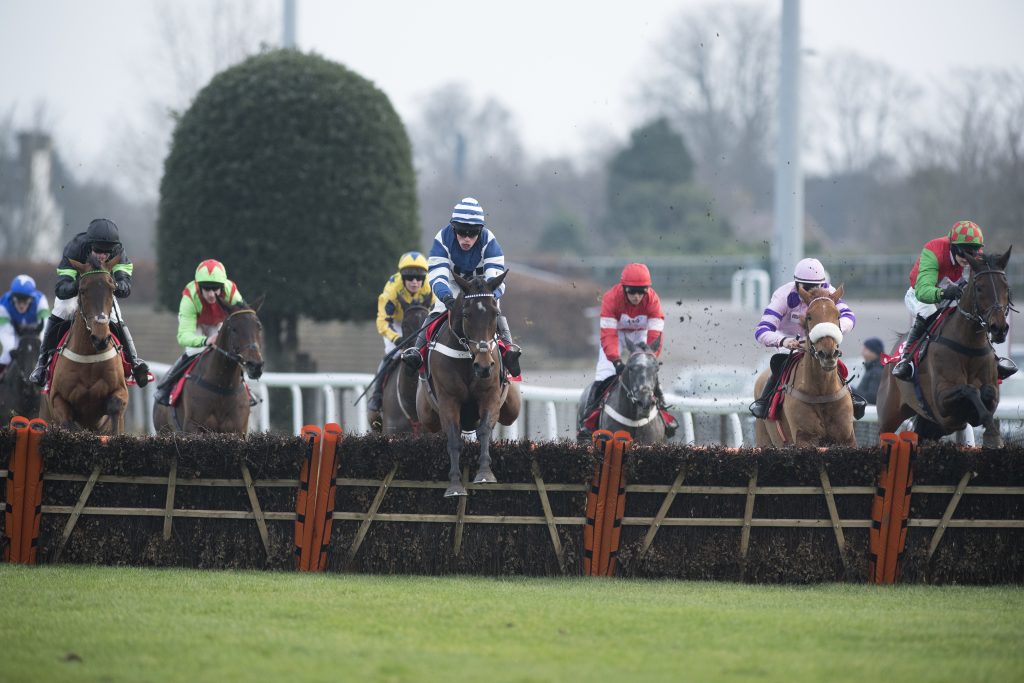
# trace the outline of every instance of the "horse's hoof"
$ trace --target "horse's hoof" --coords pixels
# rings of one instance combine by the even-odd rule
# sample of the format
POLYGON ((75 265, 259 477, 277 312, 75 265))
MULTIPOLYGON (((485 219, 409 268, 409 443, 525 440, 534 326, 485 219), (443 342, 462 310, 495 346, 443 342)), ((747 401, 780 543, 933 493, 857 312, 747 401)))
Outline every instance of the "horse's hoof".
POLYGON ((450 485, 445 492, 444 497, 452 497, 467 496, 467 491, 464 486, 460 485, 450 485))
POLYGON ((472 483, 482 484, 480 483, 497 483, 497 479, 491 470, 482 470, 478 471, 472 483))

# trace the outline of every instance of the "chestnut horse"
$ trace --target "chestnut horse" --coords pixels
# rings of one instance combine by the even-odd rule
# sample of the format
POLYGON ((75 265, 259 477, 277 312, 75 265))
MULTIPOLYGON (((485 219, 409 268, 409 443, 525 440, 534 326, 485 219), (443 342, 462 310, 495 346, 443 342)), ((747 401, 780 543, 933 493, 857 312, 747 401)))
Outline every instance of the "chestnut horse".
MULTIPOLYGON (((805 445, 822 446, 831 444, 856 445, 853 423, 853 403, 851 394, 838 372, 838 359, 841 355, 840 346, 843 336, 839 326, 840 316, 837 304, 843 295, 844 286, 840 285, 833 293, 819 287, 808 291, 798 287, 798 294, 807 305, 807 310, 800 322, 805 331, 804 352, 784 390, 786 394, 779 421, 756 419, 756 444, 760 447, 772 446, 805 445)), ((766 370, 756 379, 754 397, 759 397, 769 376, 770 370, 766 370)))
POLYGON ((984 446, 1000 447, 1003 441, 994 414, 999 401, 996 357, 990 341, 997 343, 1005 341, 1009 328, 1007 316, 1012 306, 1011 292, 1005 271, 1012 247, 1003 254, 967 256, 970 267, 970 276, 955 312, 948 317, 938 336, 930 340, 925 358, 916 369, 915 379, 909 382, 897 380, 887 368, 883 373, 878 393, 877 405, 880 432, 894 432, 905 419, 916 416, 916 431, 922 439, 934 440, 965 428, 967 424, 985 426, 984 446))
POLYGON ((467 281, 454 273, 454 278, 461 291, 449 315, 449 319, 432 341, 427 361, 429 380, 424 376, 420 377, 416 400, 417 414, 423 427, 430 432, 445 431, 450 462, 449 484, 444 496, 464 496, 468 493, 461 481, 459 460, 462 443, 461 432, 475 430, 480 447, 479 464, 473 483, 497 483, 490 466, 489 446, 495 422, 510 426, 518 417, 521 402, 518 385, 506 379, 495 335, 499 309, 494 293, 507 275, 507 271, 489 281, 479 276, 467 281))
POLYGON ((118 434, 124 432, 124 416, 128 403, 128 393, 121 356, 112 340, 109 327, 115 286, 110 270, 121 261, 120 255, 102 264, 91 255, 87 265, 71 259, 70 263, 78 273, 78 305, 66 344, 58 353, 48 393, 40 416, 66 428, 78 427, 90 430, 118 434))
POLYGON ((242 375, 243 369, 251 379, 258 379, 262 374, 264 363, 261 353, 262 327, 256 313, 263 300, 261 296, 253 306, 242 302, 230 306, 218 297, 217 302, 228 314, 218 333, 215 345, 205 349, 197 363, 187 375, 181 394, 174 407, 156 403, 153 410, 154 427, 159 431, 214 432, 243 434, 247 431, 250 412, 250 397, 244 385, 242 375))
POLYGON ((417 334, 429 311, 427 306, 417 304, 412 305, 399 298, 399 302, 403 309, 402 339, 406 341, 397 349, 390 363, 391 367, 387 375, 382 391, 382 413, 383 433, 388 434, 413 433, 418 434, 419 428, 416 407, 417 373, 401 362, 399 357, 401 349, 407 348, 415 341, 417 334))

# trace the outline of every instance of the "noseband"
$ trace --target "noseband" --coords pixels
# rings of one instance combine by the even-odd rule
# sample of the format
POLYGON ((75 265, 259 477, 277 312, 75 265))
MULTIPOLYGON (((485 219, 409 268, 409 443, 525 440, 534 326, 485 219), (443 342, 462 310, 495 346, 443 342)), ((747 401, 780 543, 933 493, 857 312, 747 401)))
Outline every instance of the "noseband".
MULTIPOLYGON (((811 355, 820 362, 833 360, 842 356, 842 352, 838 347, 841 344, 843 337, 841 330, 836 323, 827 322, 817 324, 808 331, 808 338, 811 355), (825 337, 832 337, 836 342, 837 346, 834 356, 818 350, 815 345, 818 341, 825 337)), ((808 312, 813 304, 818 301, 829 301, 835 308, 835 302, 829 297, 817 297, 808 302, 808 312)))
MULTIPOLYGON (((460 344, 466 349, 472 353, 488 353, 495 347, 496 343, 495 339, 485 340, 473 340, 465 336, 464 326, 461 326, 464 334, 455 333, 454 326, 450 325, 451 330, 456 336, 460 344)), ((495 299, 493 292, 487 293, 463 294, 463 299, 486 298, 495 299)))
MULTIPOLYGON (((82 292, 80 286, 78 296, 78 312, 91 336, 92 333, 91 323, 84 313, 84 308, 82 298, 82 292)), ((105 270, 100 269, 88 271, 79 275, 79 280, 81 280, 88 276, 100 274, 111 277, 111 274, 105 270)), ((110 323, 110 315, 101 313, 100 315, 103 315, 107 317, 107 321, 98 321, 110 323)))
MULTIPOLYGON (((638 404, 639 400, 633 391, 621 377, 619 381, 623 391, 629 400, 634 406, 638 404)), ((656 359, 654 352, 644 351, 636 351, 631 354, 630 358, 638 355, 649 356, 652 358, 656 359)), ((627 370, 628 368, 628 362, 627 364, 627 370)))
MULTIPOLYGON (((212 348, 232 362, 240 366, 244 366, 246 361, 241 356, 240 351, 253 350, 259 350, 259 345, 253 342, 234 352, 223 349, 218 345, 214 345, 212 348)), ((233 334, 233 328, 226 322, 236 315, 243 314, 249 314, 256 315, 256 311, 252 309, 242 309, 229 314, 225 322, 224 327, 233 334)))

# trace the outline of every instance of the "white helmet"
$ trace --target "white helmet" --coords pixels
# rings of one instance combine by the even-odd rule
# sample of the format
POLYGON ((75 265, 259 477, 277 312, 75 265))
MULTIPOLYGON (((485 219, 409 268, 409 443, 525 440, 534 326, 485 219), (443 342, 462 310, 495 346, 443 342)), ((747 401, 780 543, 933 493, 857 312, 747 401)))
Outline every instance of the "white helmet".
POLYGON ((794 270, 794 277, 795 281, 804 283, 825 284, 827 279, 825 270, 821 262, 813 258, 805 258, 798 262, 794 270))

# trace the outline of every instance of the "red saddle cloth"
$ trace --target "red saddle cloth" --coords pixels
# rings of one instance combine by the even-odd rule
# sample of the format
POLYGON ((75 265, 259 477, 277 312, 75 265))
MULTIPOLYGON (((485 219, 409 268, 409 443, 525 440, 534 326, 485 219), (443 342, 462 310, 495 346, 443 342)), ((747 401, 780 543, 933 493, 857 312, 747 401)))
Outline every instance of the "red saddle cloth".
MULTIPOLYGON (((420 366, 419 372, 425 375, 427 371, 427 356, 429 347, 431 342, 438 333, 442 326, 448 319, 448 313, 446 310, 443 314, 429 324, 425 333, 426 344, 419 349, 423 361, 420 366)), ((507 343, 498 338, 497 342, 503 358, 509 347, 507 343)), ((509 381, 522 381, 522 375, 513 376, 509 375, 509 381)))
MULTIPOLYGON (((49 362, 46 387, 42 390, 41 394, 48 394, 52 380, 55 367, 61 351, 67 344, 71 332, 70 328, 62 337, 57 347, 57 351, 52 356, 49 362)), ((132 369, 125 357, 122 344, 117 336, 111 331, 111 339, 120 358, 123 366, 124 374, 127 386, 133 386, 137 384, 132 374, 132 369)), ((149 381, 153 381, 156 378, 149 372, 149 381)))
POLYGON ((194 367, 205 352, 198 354, 197 353, 185 368, 183 372, 177 381, 169 397, 169 405, 174 406, 180 397, 189 374, 194 367))
MULTIPOLYGON (((599 427, 599 420, 608 396, 615 383, 611 382, 603 392, 597 404, 597 407, 582 421, 582 426, 591 432, 596 431, 599 427)), ((676 422, 674 416, 667 410, 659 408, 659 412, 666 425, 672 425, 676 422)))
MULTIPOLYGON (((951 306, 939 312, 935 319, 929 326, 926 335, 922 335, 911 347, 913 364, 917 366, 921 360, 921 352, 927 348, 922 346, 922 341, 937 336, 941 328, 949 316, 957 307, 951 306)), ((880 355, 880 361, 883 367, 890 364, 898 362, 902 355, 906 346, 905 338, 898 346, 893 355, 883 354, 880 355)))
MULTIPOLYGON (((771 400, 768 417, 769 420, 777 420, 786 396, 783 390, 790 380, 800 360, 806 354, 802 351, 791 353, 782 369, 776 387, 775 392, 771 400)), ((842 359, 837 359, 838 366, 837 370, 841 379, 846 381, 850 372, 842 359)))

